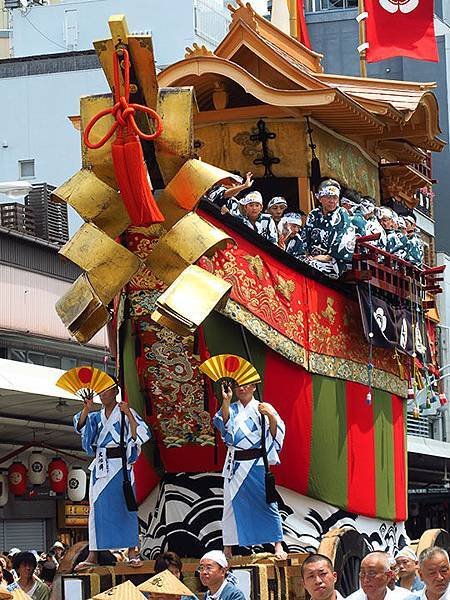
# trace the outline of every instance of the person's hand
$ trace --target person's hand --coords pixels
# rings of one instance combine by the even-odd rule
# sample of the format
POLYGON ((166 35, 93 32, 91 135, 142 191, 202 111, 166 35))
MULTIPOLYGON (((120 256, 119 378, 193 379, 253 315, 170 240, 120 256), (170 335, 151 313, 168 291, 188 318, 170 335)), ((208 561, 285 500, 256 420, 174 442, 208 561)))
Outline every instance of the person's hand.
POLYGON ((85 410, 89 412, 91 409, 93 405, 93 395, 89 395, 83 399, 84 405, 85 410))
POLYGON ((313 257, 312 258, 317 261, 326 263, 331 261, 332 259, 333 258, 329 255, 324 255, 320 254, 313 257))
POLYGON ((247 172, 244 184, 246 188, 250 188, 253 184, 254 183, 253 178, 253 173, 251 172, 247 172))
POLYGON ((130 417, 131 411, 130 412, 130 407, 128 403, 122 401, 118 403, 118 404, 120 411, 126 415, 126 416, 130 417))
POLYGON ((225 206, 222 206, 220 210, 220 213, 223 215, 228 214, 230 213, 229 209, 225 206))
POLYGON ((272 407, 267 403, 261 402, 263 403, 259 403, 258 408, 260 414, 268 416, 273 416, 274 414, 272 407))
POLYGON ((224 403, 226 403, 230 404, 232 397, 233 392, 231 386, 227 384, 223 381, 221 386, 222 392, 222 398, 224 403))

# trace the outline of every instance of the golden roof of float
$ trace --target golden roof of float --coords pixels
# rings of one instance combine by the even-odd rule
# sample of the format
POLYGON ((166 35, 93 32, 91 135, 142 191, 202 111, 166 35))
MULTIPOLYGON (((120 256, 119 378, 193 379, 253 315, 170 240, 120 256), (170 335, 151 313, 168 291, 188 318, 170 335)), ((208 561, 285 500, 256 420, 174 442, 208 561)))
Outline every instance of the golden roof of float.
POLYGON ((255 117, 298 117, 309 115, 336 132, 356 141, 372 154, 388 160, 413 163, 420 162, 426 150, 441 151, 445 143, 437 137, 440 132, 436 97, 431 90, 436 87, 434 83, 421 83, 326 74, 321 64, 322 55, 311 50, 267 21, 241 0, 237 0, 237 6, 232 9, 232 20, 229 32, 214 52, 195 44, 192 49, 188 48, 186 58, 166 68, 159 76, 159 86, 194 85, 199 109, 196 123, 222 122, 255 117), (222 108, 218 96, 225 90, 227 97, 226 105, 222 108))

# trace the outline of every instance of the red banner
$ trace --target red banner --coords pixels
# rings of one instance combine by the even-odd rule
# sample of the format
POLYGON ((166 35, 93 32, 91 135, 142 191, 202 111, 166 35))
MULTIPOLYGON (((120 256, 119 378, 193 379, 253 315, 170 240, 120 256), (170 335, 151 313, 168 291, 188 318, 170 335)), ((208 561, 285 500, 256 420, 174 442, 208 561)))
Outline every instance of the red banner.
POLYGON ((365 7, 368 13, 366 34, 369 45, 367 52, 367 62, 374 62, 398 56, 436 62, 439 60, 438 56, 433 19, 433 0, 366 0, 365 7))
POLYGON ((297 37, 300 42, 305 46, 311 50, 311 45, 308 32, 305 16, 304 5, 304 0, 297 0, 297 37))

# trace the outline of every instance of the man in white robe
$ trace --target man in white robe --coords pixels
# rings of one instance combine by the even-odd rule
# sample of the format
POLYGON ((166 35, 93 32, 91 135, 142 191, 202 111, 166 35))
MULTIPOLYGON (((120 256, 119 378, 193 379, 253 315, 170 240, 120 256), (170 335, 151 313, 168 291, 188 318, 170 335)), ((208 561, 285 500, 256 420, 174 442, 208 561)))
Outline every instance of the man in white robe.
POLYGON ((284 440, 285 426, 275 409, 268 403, 259 403, 253 396, 256 386, 251 384, 238 387, 233 390, 238 401, 231 403, 233 393, 230 387, 222 386, 222 407, 216 414, 213 421, 228 449, 223 471, 224 481, 224 506, 222 523, 224 552, 228 559, 232 556, 232 545, 249 546, 270 543, 274 543, 276 556, 282 558, 286 557, 282 545, 283 537, 281 519, 276 503, 266 504, 265 487, 265 470, 262 454, 261 422, 265 419, 265 431, 266 451, 269 464, 276 464, 280 462, 278 454, 281 450, 284 440))
POLYGON ((128 511, 123 491, 123 474, 120 442, 121 420, 122 413, 126 415, 124 440, 128 475, 132 485, 134 481, 132 466, 136 461, 142 446, 151 436, 149 428, 139 415, 124 402, 115 402, 119 387, 115 386, 99 394, 102 405, 101 411, 92 412, 93 398, 85 400, 84 409, 73 417, 75 429, 81 436, 83 449, 91 456, 96 456, 90 467, 91 473, 89 495, 90 506, 89 521, 89 553, 85 561, 77 566, 77 570, 95 565, 97 560, 97 550, 115 550, 127 547, 130 564, 134 566, 140 566, 137 548, 139 544, 138 533, 138 519, 137 512, 128 511))

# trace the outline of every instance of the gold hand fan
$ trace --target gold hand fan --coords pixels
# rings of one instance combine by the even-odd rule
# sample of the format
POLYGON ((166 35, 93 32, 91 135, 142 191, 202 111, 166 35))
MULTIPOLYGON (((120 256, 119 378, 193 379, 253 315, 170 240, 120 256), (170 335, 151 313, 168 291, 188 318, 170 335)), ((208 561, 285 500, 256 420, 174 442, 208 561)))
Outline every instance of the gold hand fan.
POLYGON ((261 382, 261 377, 251 363, 239 356, 231 354, 222 354, 210 358, 203 362, 198 368, 215 382, 221 379, 230 379, 235 381, 238 386, 250 384, 255 384, 261 382))
POLYGON ((84 399, 100 393, 116 385, 115 380, 102 370, 89 366, 82 366, 73 368, 67 371, 60 377, 56 383, 57 386, 84 399))

